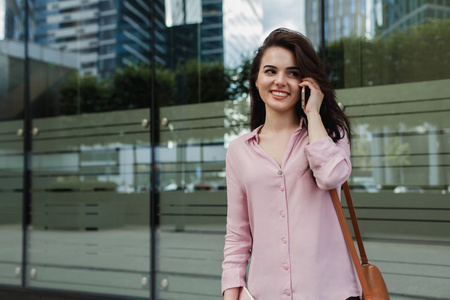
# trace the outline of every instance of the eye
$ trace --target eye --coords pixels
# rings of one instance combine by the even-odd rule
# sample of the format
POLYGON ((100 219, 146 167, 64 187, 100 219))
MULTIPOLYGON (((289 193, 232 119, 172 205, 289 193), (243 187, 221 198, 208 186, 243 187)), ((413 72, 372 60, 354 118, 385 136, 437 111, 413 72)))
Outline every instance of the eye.
POLYGON ((269 74, 275 74, 276 73, 274 69, 266 69, 264 72, 264 73, 269 74))
POLYGON ((299 72, 295 71, 291 71, 290 70, 289 75, 295 77, 299 77, 300 76, 299 72))

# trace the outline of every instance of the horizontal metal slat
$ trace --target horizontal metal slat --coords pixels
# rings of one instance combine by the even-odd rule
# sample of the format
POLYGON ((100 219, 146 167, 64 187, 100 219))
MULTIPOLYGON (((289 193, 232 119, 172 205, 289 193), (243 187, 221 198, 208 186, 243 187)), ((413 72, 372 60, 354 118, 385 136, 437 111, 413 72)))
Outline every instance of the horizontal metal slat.
POLYGON ((126 135, 122 135, 118 134, 114 135, 95 137, 77 137, 73 138, 69 137, 56 140, 38 140, 33 143, 33 153, 70 151, 77 152, 87 148, 96 149, 113 149, 126 146, 150 146, 150 135, 142 133, 134 133, 126 135))
POLYGON ((167 288, 163 289, 161 287, 158 293, 160 299, 164 299, 177 300, 181 299, 186 300, 219 300, 224 298, 220 294, 220 277, 201 277, 178 274, 159 272, 157 275, 157 282, 161 282, 163 280, 167 280, 168 284, 167 288))
POLYGON ((381 103, 389 103, 408 102, 417 100, 430 99, 430 90, 433 90, 433 98, 449 98, 448 86, 450 85, 450 79, 445 79, 443 80, 438 80, 419 82, 385 85, 365 87, 340 89, 336 90, 337 99, 346 105, 365 104, 370 103, 374 104, 381 103))
POLYGON ((135 123, 140 124, 143 119, 149 119, 150 113, 150 109, 133 109, 135 110, 117 111, 85 114, 70 116, 62 116, 47 118, 33 119, 33 126, 37 128, 41 131, 52 130, 63 130, 81 128, 94 128, 114 125, 135 123))
POLYGON ((420 99, 423 101, 411 102, 394 102, 382 105, 372 105, 372 103, 367 103, 367 105, 361 106, 348 106, 345 111, 351 118, 356 116, 360 117, 374 115, 385 115, 389 116, 416 113, 423 113, 429 111, 450 111, 450 99, 449 97, 437 100, 433 100, 428 98, 420 99))
POLYGON ((449 235, 450 229, 450 222, 443 223, 441 222, 423 222, 400 220, 364 220, 359 217, 358 222, 364 239, 365 238, 381 238, 385 239, 408 240, 414 239, 415 240, 448 242, 450 239, 449 235))
POLYGON ((37 271, 35 280, 29 280, 28 286, 34 288, 41 288, 67 290, 106 294, 123 295, 129 297, 149 297, 149 287, 141 285, 141 280, 143 276, 149 277, 148 273, 143 273, 137 272, 133 273, 113 271, 107 271, 91 269, 84 269, 79 270, 75 269, 38 266, 31 264, 27 271, 27 275, 33 267, 37 271))

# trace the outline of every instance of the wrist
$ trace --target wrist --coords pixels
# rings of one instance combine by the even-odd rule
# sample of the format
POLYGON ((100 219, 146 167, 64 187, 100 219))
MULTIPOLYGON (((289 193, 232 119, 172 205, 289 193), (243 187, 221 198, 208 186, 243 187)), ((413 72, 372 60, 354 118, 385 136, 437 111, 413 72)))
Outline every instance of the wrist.
POLYGON ((313 118, 321 118, 320 113, 317 111, 310 111, 306 113, 306 115, 308 119, 313 118))
POLYGON ((234 288, 230 288, 224 291, 224 300, 233 300, 238 299, 239 293, 239 287, 232 287, 234 288))

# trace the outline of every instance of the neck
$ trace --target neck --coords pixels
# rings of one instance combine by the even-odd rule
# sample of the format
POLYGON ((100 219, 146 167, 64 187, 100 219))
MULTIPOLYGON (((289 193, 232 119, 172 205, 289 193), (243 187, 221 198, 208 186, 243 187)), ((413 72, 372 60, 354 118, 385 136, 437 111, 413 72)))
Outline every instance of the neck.
POLYGON ((287 130, 295 130, 300 124, 300 120, 297 115, 294 109, 286 112, 280 113, 266 108, 266 115, 265 119, 264 128, 266 131, 275 132, 279 132, 287 130))

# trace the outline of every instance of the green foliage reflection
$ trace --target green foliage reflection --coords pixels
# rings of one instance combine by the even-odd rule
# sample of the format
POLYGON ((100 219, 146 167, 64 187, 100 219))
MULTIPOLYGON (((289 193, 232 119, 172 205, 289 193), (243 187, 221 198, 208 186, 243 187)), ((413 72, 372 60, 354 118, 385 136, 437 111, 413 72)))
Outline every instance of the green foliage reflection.
MULTIPOLYGON (((60 113, 65 115, 94 112, 142 108, 149 107, 152 94, 152 71, 150 66, 145 64, 135 64, 116 69, 114 74, 102 79, 91 76, 81 76, 77 74, 70 75, 59 87, 60 101, 59 99, 60 113)), ((251 61, 246 59, 242 65, 233 69, 228 69, 220 62, 211 62, 203 63, 193 59, 180 66, 174 71, 160 66, 155 67, 155 94, 156 100, 160 106, 166 106, 239 99, 247 94, 248 86, 247 79, 251 61)))
MULTIPOLYGON (((346 37, 329 44, 326 50, 326 66, 332 83, 335 88, 344 88, 412 82, 450 78, 450 20, 436 20, 393 33, 386 38, 369 40, 357 37, 346 37)), ((162 66, 156 66, 155 87, 155 98, 160 107, 167 106, 228 100, 245 99, 248 93, 248 77, 251 63, 249 59, 243 60, 242 64, 236 68, 226 68, 222 62, 201 62, 193 58, 173 70, 162 66)), ((60 86, 59 113, 64 114, 72 114, 142 108, 149 107, 152 94, 152 71, 149 65, 135 64, 118 68, 114 73, 103 79, 90 76, 71 75, 60 86)))
POLYGON ((369 40, 357 37, 346 37, 329 44, 326 50, 327 68, 332 82, 335 88, 344 88, 413 82, 434 80, 450 78, 450 20, 430 20, 429 22, 397 31, 385 38, 369 40))

